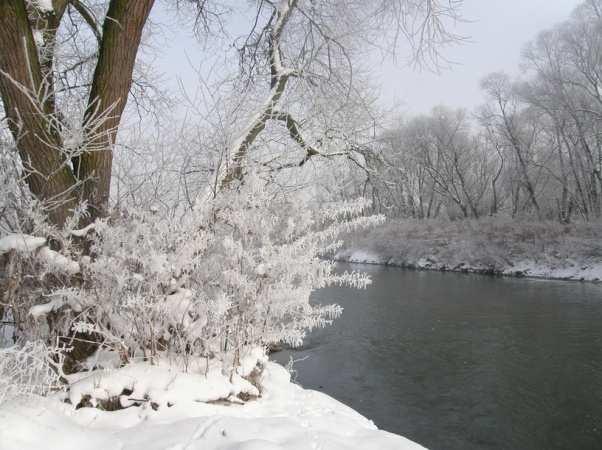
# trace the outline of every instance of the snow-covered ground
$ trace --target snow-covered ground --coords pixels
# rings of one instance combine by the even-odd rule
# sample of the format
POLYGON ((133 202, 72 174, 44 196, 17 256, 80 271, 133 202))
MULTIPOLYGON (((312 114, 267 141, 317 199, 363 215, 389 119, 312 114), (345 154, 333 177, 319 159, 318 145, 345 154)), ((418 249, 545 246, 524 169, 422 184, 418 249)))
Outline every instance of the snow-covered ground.
POLYGON ((444 222, 440 221, 389 221, 384 225, 347 239, 347 245, 334 256, 336 260, 357 263, 380 264, 424 270, 453 271, 551 279, 595 281, 602 281, 602 224, 582 224, 564 225, 552 222, 534 223, 513 221, 501 219, 485 219, 477 221, 444 222))
POLYGON ((256 388, 240 376, 231 379, 212 369, 206 374, 183 373, 166 367, 138 364, 111 371, 95 371, 80 379, 73 379, 69 393, 48 398, 34 397, 12 401, 0 407, 0 449, 5 450, 201 450, 308 450, 312 449, 331 450, 418 450, 422 447, 402 437, 377 429, 373 423, 348 407, 322 393, 304 389, 290 381, 289 373, 276 363, 264 361, 258 384, 262 390, 260 397, 244 402, 234 395, 243 391, 251 395, 256 388), (90 406, 110 397, 115 398, 124 409, 105 411, 90 406))

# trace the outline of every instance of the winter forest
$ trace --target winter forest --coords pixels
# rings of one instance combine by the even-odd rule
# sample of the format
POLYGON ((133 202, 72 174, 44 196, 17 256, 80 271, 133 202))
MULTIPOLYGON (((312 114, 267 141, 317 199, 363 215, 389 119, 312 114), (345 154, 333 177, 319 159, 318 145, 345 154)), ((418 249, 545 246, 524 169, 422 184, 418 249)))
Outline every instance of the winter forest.
POLYGON ((419 110, 386 103, 387 91, 376 79, 389 65, 431 80, 462 69, 449 52, 478 44, 471 34, 473 0, 0 0, 0 450, 66 449, 181 450, 369 449, 593 449, 602 437, 584 418, 600 417, 602 410, 585 390, 599 392, 600 346, 602 247, 602 0, 566 0, 568 12, 541 26, 533 24, 516 54, 516 65, 490 66, 474 83, 480 95, 471 108, 442 100, 419 110), (572 391, 564 384, 567 354, 584 390, 572 391), (521 393, 550 399, 543 406, 521 393), (556 373, 555 378, 538 379, 540 373, 556 373), (558 359, 545 357, 550 347, 558 359))

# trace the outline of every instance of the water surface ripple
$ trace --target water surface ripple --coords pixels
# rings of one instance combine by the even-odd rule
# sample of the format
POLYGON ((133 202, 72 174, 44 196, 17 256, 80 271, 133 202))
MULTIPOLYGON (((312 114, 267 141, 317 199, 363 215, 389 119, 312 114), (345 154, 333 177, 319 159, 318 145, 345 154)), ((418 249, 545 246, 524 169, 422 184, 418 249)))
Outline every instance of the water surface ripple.
POLYGON ((297 381, 306 387, 324 391, 369 417, 381 428, 403 435, 433 450, 507 449, 516 450, 602 450, 602 285, 575 282, 539 281, 448 273, 420 272, 374 266, 355 266, 371 273, 375 284, 363 291, 343 288, 327 288, 314 294, 314 301, 343 305, 344 313, 334 326, 313 332, 301 350, 279 352, 274 358, 280 361, 307 358, 296 363, 297 381))

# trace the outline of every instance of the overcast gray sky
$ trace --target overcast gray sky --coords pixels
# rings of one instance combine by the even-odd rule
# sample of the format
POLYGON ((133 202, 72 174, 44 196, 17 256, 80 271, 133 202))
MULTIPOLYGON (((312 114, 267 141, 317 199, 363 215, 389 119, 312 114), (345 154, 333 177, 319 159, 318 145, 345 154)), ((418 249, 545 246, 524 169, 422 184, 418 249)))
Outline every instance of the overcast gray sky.
MULTIPOLYGON (((534 38, 538 32, 567 18, 581 0, 465 0, 462 14, 466 21, 457 25, 456 32, 470 37, 471 42, 447 49, 445 56, 456 63, 452 68, 441 73, 419 72, 407 67, 378 59, 374 73, 374 82, 380 86, 383 105, 389 106, 396 105, 401 106, 401 110, 410 113, 426 112, 436 105, 440 104, 471 109, 483 102, 478 81, 491 71, 504 70, 511 73, 518 73, 521 50, 526 42, 534 38)), ((192 92, 197 78, 191 71, 187 53, 196 64, 208 50, 201 49, 191 36, 190 26, 172 25, 167 33, 168 42, 163 46, 159 62, 160 69, 174 87, 176 78, 181 78, 185 86, 192 92)), ((160 9, 155 17, 161 22, 168 20, 160 9)))
POLYGON ((444 71, 439 75, 431 73, 419 72, 386 63, 379 72, 379 78, 384 98, 401 102, 404 110, 411 112, 421 112, 430 110, 434 105, 443 104, 460 107, 472 108, 483 102, 479 86, 480 79, 491 72, 501 70, 518 74, 521 51, 524 45, 541 31, 569 17, 570 13, 582 1, 578 0, 464 0, 463 16, 470 22, 459 24, 457 30, 459 34, 470 35, 472 42, 449 49, 445 53, 447 57, 457 63, 451 70, 444 71))

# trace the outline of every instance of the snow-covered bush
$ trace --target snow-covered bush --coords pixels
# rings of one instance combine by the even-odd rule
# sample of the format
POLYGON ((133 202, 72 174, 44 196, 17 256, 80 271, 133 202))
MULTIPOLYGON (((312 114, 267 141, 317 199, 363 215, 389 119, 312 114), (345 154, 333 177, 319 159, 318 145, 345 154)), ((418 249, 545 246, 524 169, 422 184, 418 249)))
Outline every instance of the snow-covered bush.
POLYGON ((0 404, 13 397, 33 394, 44 395, 60 387, 59 376, 60 355, 41 341, 30 341, 20 345, 16 345, 6 348, 0 348, 0 404))
POLYGON ((340 245, 336 240, 338 233, 366 227, 379 222, 382 218, 361 216, 367 205, 364 200, 315 211, 305 201, 273 192, 257 178, 249 177, 244 185, 202 202, 184 218, 165 219, 150 211, 135 211, 116 219, 114 223, 96 223, 92 260, 83 264, 84 283, 81 288, 64 292, 65 301, 77 305, 83 314, 78 327, 83 331, 92 331, 103 337, 107 345, 120 351, 124 359, 139 356, 153 359, 160 351, 183 357, 193 355, 220 359, 227 368, 237 367, 246 350, 279 342, 299 345, 308 330, 327 324, 342 312, 337 305, 315 305, 310 302, 310 294, 315 289, 334 284, 364 287, 370 280, 361 273, 334 273, 334 263, 322 258, 340 245))
POLYGON ((70 239, 66 239, 50 226, 36 229, 41 236, 20 233, 0 234, 0 348, 10 345, 39 340, 58 342, 54 339, 68 334, 74 315, 78 311, 66 304, 63 293, 71 291, 79 282, 80 264, 73 258, 78 258, 81 253, 70 239))
POLYGON ((0 128, 0 236, 6 233, 15 232, 27 228, 27 232, 33 231, 33 221, 36 221, 35 217, 40 215, 39 209, 35 207, 36 203, 29 191, 22 181, 22 168, 17 157, 17 150, 15 146, 8 135, 7 130, 0 128))
MULTIPOLYGON (((33 197, 23 180, 23 168, 16 156, 17 149, 7 134, 7 130, 0 128, 0 349, 18 342, 35 341, 48 333, 35 324, 35 318, 29 314, 30 308, 41 302, 50 291, 57 287, 71 284, 73 274, 79 271, 77 263, 71 259, 74 253, 79 252, 71 244, 69 231, 64 235, 49 223, 42 205, 33 197)), ((77 212, 67 226, 74 227, 80 216, 77 212)))
MULTIPOLYGON (((219 360, 226 371, 237 368, 246 354, 256 348, 280 342, 299 346, 308 330, 328 324, 342 312, 338 305, 320 305, 309 302, 312 290, 335 284, 363 288, 370 280, 362 273, 335 273, 333 262, 326 258, 342 244, 336 240, 339 234, 368 227, 381 221, 379 216, 364 217, 363 212, 368 205, 364 200, 316 209, 309 201, 274 190, 256 176, 249 175, 244 184, 198 203, 194 209, 182 217, 161 217, 154 209, 129 211, 107 221, 98 221, 85 230, 73 231, 74 220, 58 238, 58 250, 53 250, 45 238, 16 234, 0 237, 0 253, 10 250, 19 260, 22 284, 16 296, 21 300, 19 314, 23 316, 23 304, 27 307, 27 325, 20 335, 21 342, 43 338, 67 351, 76 342, 90 340, 116 352, 124 363, 141 357, 152 362, 159 356, 177 358, 186 365, 192 357, 219 360), (84 256, 74 241, 86 233, 91 241, 90 256, 84 256)), ((80 354, 70 359, 82 360, 80 354)))

